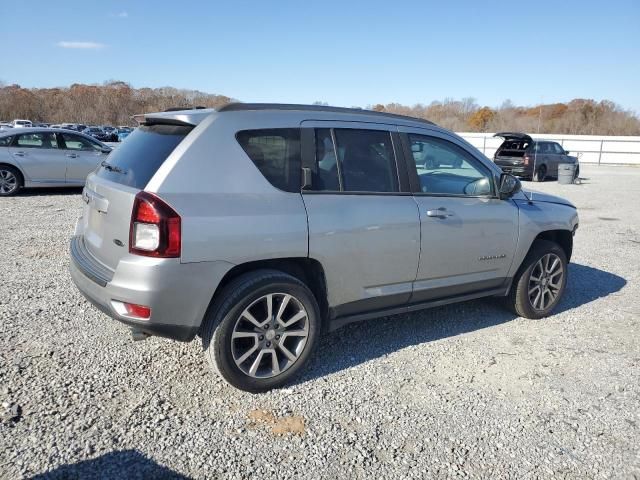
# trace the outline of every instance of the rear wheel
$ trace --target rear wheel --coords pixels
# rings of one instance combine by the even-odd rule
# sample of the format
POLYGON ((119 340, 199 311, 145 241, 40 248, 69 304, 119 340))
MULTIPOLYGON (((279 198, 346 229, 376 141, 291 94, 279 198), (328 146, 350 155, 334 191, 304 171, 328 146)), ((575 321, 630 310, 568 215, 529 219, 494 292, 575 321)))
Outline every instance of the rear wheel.
POLYGON ((282 386, 299 373, 315 348, 320 331, 320 316, 316 299, 306 285, 294 277, 275 270, 262 270, 240 276, 229 284, 218 297, 222 300, 213 305, 205 321, 202 337, 205 353, 212 366, 234 387, 251 392, 261 392, 282 386))
POLYGON ((22 186, 21 176, 18 170, 13 167, 6 165, 2 165, 0 168, 0 196, 11 196, 16 194, 22 186))
POLYGON ((533 181, 536 182, 542 182, 545 180, 547 173, 547 169, 545 165, 542 165, 538 167, 538 168, 534 173, 533 177, 533 181))
POLYGON ((567 275, 567 261, 565 253, 559 245, 554 242, 543 240, 536 240, 525 258, 515 278, 507 299, 509 308, 520 316, 532 319, 547 317, 559 302, 566 287, 567 275))

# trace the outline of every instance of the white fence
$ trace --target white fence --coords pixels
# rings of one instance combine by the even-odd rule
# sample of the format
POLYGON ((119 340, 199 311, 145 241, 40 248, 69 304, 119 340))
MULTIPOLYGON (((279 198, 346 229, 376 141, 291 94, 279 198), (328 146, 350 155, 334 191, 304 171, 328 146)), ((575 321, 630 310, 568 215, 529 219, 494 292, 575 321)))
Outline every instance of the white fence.
MULTIPOLYGON (((533 134, 532 138, 555 141, 561 144, 565 150, 569 151, 571 155, 578 155, 580 163, 611 164, 640 165, 640 136, 600 136, 578 135, 548 134, 533 134)), ((458 134, 485 154, 488 158, 493 158, 495 152, 502 142, 502 138, 493 137, 494 133, 480 133, 458 132, 458 134)))

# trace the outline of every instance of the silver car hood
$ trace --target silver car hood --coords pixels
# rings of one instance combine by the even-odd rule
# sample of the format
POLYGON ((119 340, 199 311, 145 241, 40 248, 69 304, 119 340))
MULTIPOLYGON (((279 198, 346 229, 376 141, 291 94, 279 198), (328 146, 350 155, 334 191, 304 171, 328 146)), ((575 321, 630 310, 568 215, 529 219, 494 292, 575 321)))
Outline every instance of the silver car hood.
POLYGON ((513 198, 517 200, 531 201, 535 203, 551 203, 564 205, 576 208, 574 204, 567 200, 561 197, 535 191, 523 191, 518 192, 513 198))

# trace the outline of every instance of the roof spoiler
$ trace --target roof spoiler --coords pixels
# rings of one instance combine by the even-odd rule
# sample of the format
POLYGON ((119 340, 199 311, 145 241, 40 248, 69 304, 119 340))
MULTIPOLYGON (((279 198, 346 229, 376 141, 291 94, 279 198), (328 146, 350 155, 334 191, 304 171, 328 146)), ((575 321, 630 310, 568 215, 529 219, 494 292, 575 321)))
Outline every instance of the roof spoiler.
POLYGON ((138 114, 131 117, 140 125, 165 125, 188 126, 196 126, 205 118, 216 110, 200 107, 187 108, 176 109, 172 108, 162 112, 138 114))

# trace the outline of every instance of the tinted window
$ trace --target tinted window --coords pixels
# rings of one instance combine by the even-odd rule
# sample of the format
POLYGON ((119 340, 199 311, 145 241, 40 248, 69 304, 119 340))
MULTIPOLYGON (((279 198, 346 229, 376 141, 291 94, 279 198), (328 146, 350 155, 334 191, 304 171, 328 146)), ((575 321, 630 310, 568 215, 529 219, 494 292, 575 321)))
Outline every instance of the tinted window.
POLYGON ((422 193, 450 195, 465 195, 469 196, 488 195, 492 194, 492 184, 490 172, 481 166, 479 162, 470 154, 460 147, 448 141, 439 138, 420 135, 410 134, 409 139, 422 193))
POLYGON ((72 150, 99 151, 101 152, 102 146, 83 137, 77 135, 62 133, 63 140, 66 148, 72 150))
POLYGON ((275 187, 285 191, 294 192, 300 192, 301 176, 300 129, 262 129, 260 130, 250 130, 238 132, 236 138, 243 149, 267 180, 275 187))
POLYGON ((337 163, 334 146, 330 129, 317 129, 315 142, 316 148, 317 175, 314 176, 313 183, 313 190, 322 191, 340 191, 339 173, 337 163))
POLYGON ((106 160, 109 169, 104 167, 99 168, 97 175, 108 180, 137 188, 144 188, 162 164, 176 147, 186 136, 192 130, 191 126, 155 125, 151 126, 142 126, 138 128, 120 145, 110 153, 106 160))
POLYGON ((390 135, 388 131, 345 129, 335 129, 334 131, 344 191, 373 192, 398 192, 398 185, 394 154, 390 135))
POLYGON ((564 154, 564 150, 559 144, 555 143, 552 144, 552 145, 554 149, 556 154, 564 154))
POLYGON ((7 136, 9 137, 4 137, 0 138, 0 146, 8 146, 11 144, 13 137, 11 136, 7 136))
POLYGON ((16 146, 23 148, 58 148, 56 140, 54 133, 44 132, 39 133, 33 133, 18 135, 16 141, 16 146))

